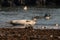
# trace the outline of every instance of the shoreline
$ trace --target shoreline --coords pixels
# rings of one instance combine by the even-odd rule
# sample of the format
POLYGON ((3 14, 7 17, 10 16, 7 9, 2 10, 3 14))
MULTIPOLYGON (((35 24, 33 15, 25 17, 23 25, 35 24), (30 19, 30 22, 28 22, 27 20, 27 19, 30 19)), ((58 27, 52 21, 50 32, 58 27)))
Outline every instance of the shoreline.
POLYGON ((0 28, 4 29, 3 28, 7 29, 11 28, 9 29, 16 29, 20 28, 21 29, 30 28, 43 30, 53 30, 51 29, 55 30, 59 30, 60 28, 60 26, 36 26, 30 27, 32 26, 27 27, 23 26, 8 26, 4 27, 0 27, 0 28))

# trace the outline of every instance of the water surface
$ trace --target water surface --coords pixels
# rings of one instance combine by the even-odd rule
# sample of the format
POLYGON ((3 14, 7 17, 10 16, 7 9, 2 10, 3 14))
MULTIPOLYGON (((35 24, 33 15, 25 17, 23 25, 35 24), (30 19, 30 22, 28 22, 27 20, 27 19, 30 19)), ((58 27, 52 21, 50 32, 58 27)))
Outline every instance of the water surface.
POLYGON ((26 19, 30 19, 29 20, 33 18, 31 17, 38 16, 44 16, 46 13, 51 14, 51 19, 49 20, 45 20, 44 18, 40 19, 37 19, 37 21, 36 25, 40 26, 41 25, 51 25, 49 24, 53 25, 51 24, 57 24, 55 23, 60 24, 60 8, 38 8, 32 7, 28 7, 28 10, 23 10, 25 9, 19 7, 17 8, 10 8, 12 9, 8 8, 4 8, 0 9, 1 10, 0 13, 0 27, 12 26, 10 24, 6 23, 8 21, 17 19, 16 20, 26 19))

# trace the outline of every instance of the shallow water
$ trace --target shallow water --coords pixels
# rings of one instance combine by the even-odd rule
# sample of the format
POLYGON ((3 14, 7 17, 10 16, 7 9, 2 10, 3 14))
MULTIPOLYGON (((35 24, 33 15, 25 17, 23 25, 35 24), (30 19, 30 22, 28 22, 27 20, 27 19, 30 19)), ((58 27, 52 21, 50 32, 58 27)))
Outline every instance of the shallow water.
POLYGON ((27 19, 32 19, 32 17, 37 16, 44 16, 45 14, 46 13, 51 14, 51 19, 49 20, 45 20, 44 18, 40 19, 37 19, 37 21, 36 25, 39 25, 37 26, 42 25, 48 25, 57 24, 55 23, 60 24, 60 8, 56 9, 56 8, 51 9, 53 8, 37 8, 31 7, 29 8, 27 9, 29 10, 23 10, 23 8, 17 8, 9 9, 9 11, 7 7, 7 9, 0 9, 1 10, 0 13, 0 27, 12 26, 9 24, 5 22, 7 22, 11 20, 15 20, 16 18, 16 20, 27 19))

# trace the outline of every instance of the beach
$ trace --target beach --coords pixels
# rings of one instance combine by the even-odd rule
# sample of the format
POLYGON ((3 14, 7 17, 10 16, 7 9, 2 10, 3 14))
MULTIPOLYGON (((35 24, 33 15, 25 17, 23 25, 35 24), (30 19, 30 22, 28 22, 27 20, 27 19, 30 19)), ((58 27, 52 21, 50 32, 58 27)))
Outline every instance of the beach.
POLYGON ((54 29, 39 29, 27 28, 0 28, 0 40, 60 40, 60 35, 59 37, 60 33, 60 32, 59 28, 58 30, 54 29))

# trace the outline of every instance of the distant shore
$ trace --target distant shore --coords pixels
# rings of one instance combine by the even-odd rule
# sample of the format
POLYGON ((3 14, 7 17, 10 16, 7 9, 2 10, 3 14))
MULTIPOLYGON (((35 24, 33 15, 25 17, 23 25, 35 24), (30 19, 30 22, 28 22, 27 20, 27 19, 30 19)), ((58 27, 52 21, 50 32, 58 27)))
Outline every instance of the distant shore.
MULTIPOLYGON (((13 7, 0 7, 0 11, 6 10, 4 11, 11 10, 17 10, 21 8, 23 9, 24 6, 17 6, 13 7)), ((43 7, 42 5, 42 7, 36 6, 27 6, 28 8, 32 8, 36 9, 43 8, 54 9, 60 8, 60 7, 52 6, 47 6, 43 7)))

